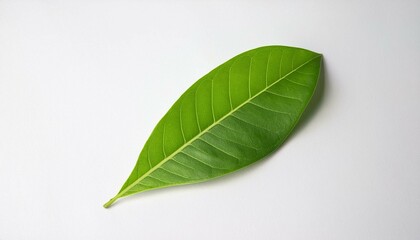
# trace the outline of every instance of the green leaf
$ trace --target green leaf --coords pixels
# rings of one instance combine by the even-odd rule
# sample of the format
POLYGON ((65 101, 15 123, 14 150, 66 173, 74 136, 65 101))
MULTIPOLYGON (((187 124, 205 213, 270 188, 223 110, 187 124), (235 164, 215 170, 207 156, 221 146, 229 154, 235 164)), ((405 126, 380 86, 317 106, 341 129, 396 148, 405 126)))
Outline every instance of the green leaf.
POLYGON ((261 159, 279 147, 285 140, 297 123, 315 90, 320 71, 322 55, 304 49, 281 46, 267 46, 244 52, 219 66, 193 84, 173 105, 156 126, 141 152, 135 167, 117 195, 103 206, 108 207, 119 198, 144 191, 171 186, 201 182, 233 172, 261 159))

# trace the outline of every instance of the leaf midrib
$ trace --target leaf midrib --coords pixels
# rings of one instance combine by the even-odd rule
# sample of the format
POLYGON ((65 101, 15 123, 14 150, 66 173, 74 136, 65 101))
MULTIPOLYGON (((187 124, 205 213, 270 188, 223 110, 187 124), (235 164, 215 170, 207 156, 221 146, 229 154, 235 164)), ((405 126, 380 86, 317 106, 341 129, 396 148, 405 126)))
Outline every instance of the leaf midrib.
POLYGON ((217 125, 221 122, 226 118, 230 116, 240 108, 245 105, 265 91, 282 80, 286 79, 290 75, 317 58, 321 57, 323 55, 317 55, 302 64, 298 67, 294 69, 290 72, 272 83, 253 96, 252 96, 243 103, 239 105, 233 109, 224 116, 210 125, 190 140, 186 142, 180 147, 170 155, 166 157, 160 162, 135 181, 120 192, 114 197, 105 205, 112 204, 116 200, 124 195, 128 191, 135 186, 145 178, 159 168, 165 163, 171 159, 177 154, 181 152, 188 146, 193 142, 198 139, 212 128, 217 125))

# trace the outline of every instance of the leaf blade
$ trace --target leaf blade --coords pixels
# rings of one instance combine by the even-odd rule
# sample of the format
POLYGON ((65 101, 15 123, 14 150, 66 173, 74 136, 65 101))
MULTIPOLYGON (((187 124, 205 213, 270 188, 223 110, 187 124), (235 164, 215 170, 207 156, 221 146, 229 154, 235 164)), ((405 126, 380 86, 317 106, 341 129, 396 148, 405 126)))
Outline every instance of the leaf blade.
POLYGON ((175 103, 154 129, 140 155, 136 166, 118 194, 105 205, 105 208, 118 198, 144 191, 163 187, 200 182, 232 172, 250 164, 262 158, 279 147, 293 129, 315 90, 321 64, 321 55, 304 49, 278 46, 270 46, 251 50, 235 57, 216 68, 192 85, 175 103))

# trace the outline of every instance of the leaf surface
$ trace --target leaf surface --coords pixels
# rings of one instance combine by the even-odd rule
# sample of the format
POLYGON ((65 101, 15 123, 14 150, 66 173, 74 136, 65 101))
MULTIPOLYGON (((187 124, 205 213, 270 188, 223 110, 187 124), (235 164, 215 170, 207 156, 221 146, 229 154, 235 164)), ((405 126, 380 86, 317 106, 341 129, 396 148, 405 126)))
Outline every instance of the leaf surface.
POLYGON ((119 198, 144 191, 171 186, 201 182, 230 173, 262 159, 281 145, 297 123, 315 90, 321 67, 322 55, 305 49, 281 46, 267 46, 245 52, 225 62, 194 83, 173 105, 156 126, 141 152, 135 167, 117 195, 103 206, 108 207, 119 198))

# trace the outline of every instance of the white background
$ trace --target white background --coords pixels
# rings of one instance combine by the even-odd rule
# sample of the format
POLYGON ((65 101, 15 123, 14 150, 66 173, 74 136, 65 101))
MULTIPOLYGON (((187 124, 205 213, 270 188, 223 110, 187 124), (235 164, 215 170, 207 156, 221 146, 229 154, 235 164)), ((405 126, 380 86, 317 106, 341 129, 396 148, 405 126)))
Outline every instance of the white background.
POLYGON ((318 239, 420 240, 420 1, 340 1, 330 0, 308 1, 66 1, 0 1, 0 240, 29 239, 318 239), (241 52, 260 46, 273 44, 303 47, 324 54, 325 77, 317 96, 302 122, 284 146, 272 156, 242 171, 211 182, 144 193, 121 200, 109 210, 101 206, 117 192, 133 168, 139 152, 154 126, 177 98, 196 80, 221 63, 241 52))

